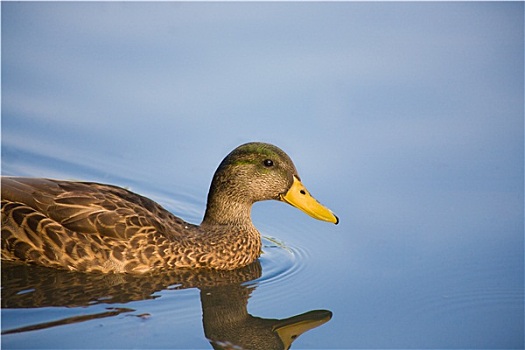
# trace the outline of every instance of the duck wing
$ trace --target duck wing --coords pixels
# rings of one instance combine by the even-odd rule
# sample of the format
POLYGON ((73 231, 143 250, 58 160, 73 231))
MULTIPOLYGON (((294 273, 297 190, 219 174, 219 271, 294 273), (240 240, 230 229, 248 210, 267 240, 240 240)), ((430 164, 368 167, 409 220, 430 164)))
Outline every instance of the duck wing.
POLYGON ((169 212, 152 200, 116 186, 87 182, 79 182, 32 178, 2 177, 1 199, 5 202, 12 202, 24 204, 71 231, 86 234, 95 234, 101 237, 109 237, 119 240, 130 240, 139 232, 154 231, 169 238, 185 231, 185 227, 192 226, 169 212))

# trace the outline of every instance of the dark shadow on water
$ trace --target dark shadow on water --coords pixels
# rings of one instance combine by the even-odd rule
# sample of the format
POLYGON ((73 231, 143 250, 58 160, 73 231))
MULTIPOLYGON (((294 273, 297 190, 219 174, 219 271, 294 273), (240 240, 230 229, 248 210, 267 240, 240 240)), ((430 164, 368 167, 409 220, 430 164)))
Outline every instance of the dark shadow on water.
MULTIPOLYGON (((261 277, 261 264, 256 262, 244 268, 232 271, 198 271, 182 270, 136 276, 123 274, 87 274, 2 262, 2 308, 34 308, 55 306, 68 307, 88 306, 98 304, 124 303, 157 298, 155 293, 162 290, 173 290, 191 288, 199 288, 200 294, 204 334, 215 349, 288 349, 293 341, 301 334, 325 323, 331 319, 332 313, 326 310, 315 310, 284 319, 264 319, 250 315, 247 310, 248 298, 256 287, 256 283, 247 283, 261 277)), ((31 331, 108 317, 135 311, 129 308, 115 307, 108 307, 105 312, 66 318, 3 331, 2 335, 31 331)), ((150 315, 135 315, 146 318, 150 315)))

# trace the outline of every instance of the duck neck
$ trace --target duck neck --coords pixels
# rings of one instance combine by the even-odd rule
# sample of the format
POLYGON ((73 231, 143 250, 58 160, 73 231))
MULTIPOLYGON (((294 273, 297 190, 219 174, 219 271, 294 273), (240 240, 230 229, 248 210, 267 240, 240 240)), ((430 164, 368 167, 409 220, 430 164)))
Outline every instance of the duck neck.
POLYGON ((251 203, 235 201, 231 197, 227 198, 216 196, 209 196, 205 215, 200 227, 208 234, 200 236, 205 240, 203 246, 210 247, 212 257, 210 261, 209 267, 220 269, 231 269, 246 265, 251 263, 259 257, 261 252, 262 243, 260 234, 252 223, 250 214, 251 210, 251 203))
POLYGON ((201 225, 215 226, 215 225, 246 226, 252 227, 251 214, 251 203, 245 203, 223 198, 217 198, 217 196, 209 196, 206 211, 201 225))

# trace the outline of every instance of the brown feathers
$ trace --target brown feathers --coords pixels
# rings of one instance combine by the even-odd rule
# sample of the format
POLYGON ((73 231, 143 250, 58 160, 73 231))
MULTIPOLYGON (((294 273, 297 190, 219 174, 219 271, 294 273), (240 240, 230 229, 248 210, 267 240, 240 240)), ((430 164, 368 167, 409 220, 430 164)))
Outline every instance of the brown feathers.
POLYGON ((283 151, 272 145, 260 143, 250 143, 238 147, 225 158, 215 173, 210 189, 205 217, 200 226, 187 223, 173 215, 154 201, 119 187, 95 183, 29 178, 2 177, 2 259, 32 263, 46 266, 86 272, 116 272, 138 273, 177 268, 202 268, 229 270, 248 265, 259 257, 261 250, 261 236, 252 223, 250 215, 252 203, 261 200, 278 199, 288 191, 294 180, 299 178, 291 160, 283 151))

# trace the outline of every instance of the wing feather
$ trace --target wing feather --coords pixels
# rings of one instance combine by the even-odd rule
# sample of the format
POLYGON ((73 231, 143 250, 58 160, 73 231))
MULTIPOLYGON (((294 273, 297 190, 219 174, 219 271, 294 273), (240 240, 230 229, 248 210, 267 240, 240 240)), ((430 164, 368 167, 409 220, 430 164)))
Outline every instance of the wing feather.
POLYGON ((14 202, 22 203, 33 208, 71 231, 87 234, 95 234, 120 240, 129 240, 139 232, 157 232, 168 237, 184 231, 183 226, 190 225, 174 216, 154 201, 119 187, 94 183, 61 181, 45 179, 2 177, 2 198, 14 202))

